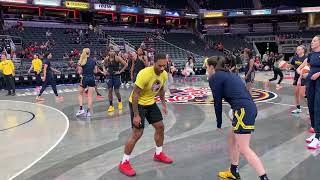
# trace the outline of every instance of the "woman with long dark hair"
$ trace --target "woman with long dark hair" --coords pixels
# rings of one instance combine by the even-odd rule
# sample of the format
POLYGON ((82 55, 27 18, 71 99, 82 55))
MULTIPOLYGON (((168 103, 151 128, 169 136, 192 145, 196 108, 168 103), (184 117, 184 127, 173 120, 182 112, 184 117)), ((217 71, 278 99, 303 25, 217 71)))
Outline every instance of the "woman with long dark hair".
POLYGON ((217 130, 222 133, 222 101, 223 99, 230 104, 233 111, 232 127, 228 134, 229 153, 231 161, 231 165, 229 170, 217 173, 219 177, 225 178, 236 179, 234 180, 240 179, 240 175, 238 169, 240 154, 243 155, 250 165, 255 169, 261 180, 268 180, 264 167, 261 161, 254 151, 250 147, 251 134, 255 128, 255 121, 257 114, 257 108, 250 94, 242 82, 241 78, 234 73, 231 73, 225 66, 225 61, 224 57, 215 56, 208 59, 207 64, 207 70, 209 74, 209 84, 214 98, 214 102, 217 124, 217 130))
POLYGON ((244 78, 246 83, 246 87, 248 91, 252 94, 252 89, 255 77, 255 71, 253 54, 252 50, 248 49, 246 49, 244 50, 245 64, 246 64, 245 69, 245 76, 244 78))

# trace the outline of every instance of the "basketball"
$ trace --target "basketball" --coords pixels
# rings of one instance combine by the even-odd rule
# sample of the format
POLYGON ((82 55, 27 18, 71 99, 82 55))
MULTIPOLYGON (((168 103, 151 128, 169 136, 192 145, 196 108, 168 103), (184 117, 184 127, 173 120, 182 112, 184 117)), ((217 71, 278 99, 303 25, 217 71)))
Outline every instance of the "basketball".
POLYGON ((308 66, 304 66, 301 71, 301 75, 305 75, 309 73, 310 69, 310 67, 308 66))
POLYGON ((281 69, 285 69, 287 67, 288 63, 285 61, 280 61, 279 64, 279 68, 281 69))

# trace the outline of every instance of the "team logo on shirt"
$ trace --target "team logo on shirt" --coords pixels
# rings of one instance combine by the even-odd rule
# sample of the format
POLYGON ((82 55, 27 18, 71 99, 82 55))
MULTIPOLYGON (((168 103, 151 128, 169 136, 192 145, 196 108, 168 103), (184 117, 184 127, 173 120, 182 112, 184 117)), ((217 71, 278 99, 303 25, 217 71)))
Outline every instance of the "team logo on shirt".
MULTIPOLYGON (((171 103, 192 104, 212 104, 214 103, 211 91, 211 89, 207 87, 186 87, 184 88, 170 89, 171 95, 166 97, 167 102, 171 103)), ((269 91, 258 89, 253 89, 253 93, 252 96, 254 101, 257 102, 264 102, 272 100, 276 98, 277 94, 274 93, 269 91)), ((160 97, 156 97, 156 101, 160 103, 160 97)))
POLYGON ((161 86, 161 82, 159 80, 155 80, 153 84, 152 85, 152 91, 154 92, 158 92, 160 90, 161 86))

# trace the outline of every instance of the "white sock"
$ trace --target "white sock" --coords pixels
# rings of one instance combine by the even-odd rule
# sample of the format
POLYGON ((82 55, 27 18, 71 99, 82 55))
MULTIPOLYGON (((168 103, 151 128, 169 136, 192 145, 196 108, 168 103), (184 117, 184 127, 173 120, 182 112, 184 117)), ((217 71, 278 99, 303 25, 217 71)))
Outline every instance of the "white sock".
POLYGON ((161 147, 157 147, 156 145, 156 155, 159 155, 162 151, 162 145, 161 147))
POLYGON ((122 165, 125 161, 129 161, 130 157, 130 155, 128 155, 124 154, 123 156, 122 165))

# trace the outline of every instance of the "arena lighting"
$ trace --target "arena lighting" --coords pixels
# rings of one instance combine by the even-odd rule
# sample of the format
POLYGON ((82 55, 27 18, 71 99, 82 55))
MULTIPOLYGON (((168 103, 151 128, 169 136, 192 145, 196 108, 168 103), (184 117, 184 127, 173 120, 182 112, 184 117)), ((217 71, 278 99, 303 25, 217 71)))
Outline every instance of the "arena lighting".
POLYGON ((52 6, 57 6, 55 7, 61 6, 61 0, 33 0, 33 4, 37 5, 52 6))
POLYGON ((144 14, 159 15, 161 15, 161 11, 162 10, 158 9, 144 8, 144 14))
POLYGON ((114 23, 115 18, 114 15, 115 17, 114 13, 108 12, 100 12, 102 11, 98 12, 98 14, 103 14, 112 15, 112 20, 114 23))
POLYGON ((251 15, 270 15, 272 11, 271 9, 262 9, 258 10, 251 10, 251 15))
POLYGON ((122 16, 135 16, 136 18, 136 24, 138 22, 137 18, 138 20, 138 15, 134 14, 119 14, 122 16))
MULTIPOLYGON (((155 18, 157 16, 143 16, 146 18, 155 18)), ((156 18, 157 24, 159 24, 159 20, 160 19, 156 18)))
POLYGON ((116 5, 104 4, 94 4, 94 9, 98 10, 111 11, 116 11, 116 5))
POLYGON ((166 19, 168 19, 179 20, 179 26, 181 23, 181 19, 178 17, 166 17, 166 19))
POLYGON ((303 7, 302 9, 301 7, 301 12, 304 13, 319 12, 320 12, 320 7, 303 7))
POLYGON ((218 17, 222 17, 223 15, 223 11, 207 11, 209 12, 204 12, 203 17, 206 18, 218 17))
POLYGON ((139 13, 139 8, 137 7, 124 6, 120 6, 119 10, 121 11, 119 12, 130 13, 139 13))
POLYGON ((279 9, 278 11, 277 9, 277 14, 292 14, 296 13, 297 10, 295 9, 279 9))
POLYGON ((85 2, 68 1, 67 1, 65 2, 65 6, 69 8, 84 9, 88 9, 90 8, 90 4, 85 2))
POLYGON ((0 2, 13 3, 27 4, 27 0, 0 0, 0 2))

